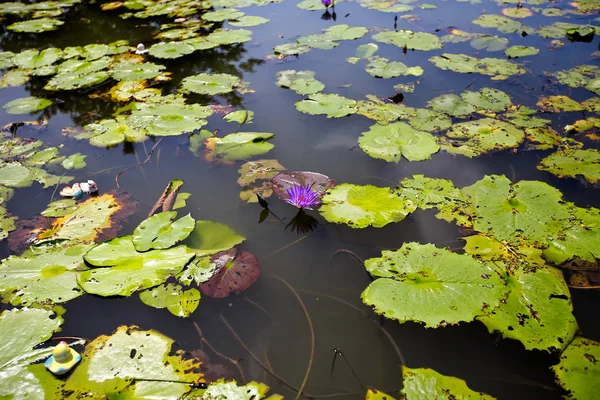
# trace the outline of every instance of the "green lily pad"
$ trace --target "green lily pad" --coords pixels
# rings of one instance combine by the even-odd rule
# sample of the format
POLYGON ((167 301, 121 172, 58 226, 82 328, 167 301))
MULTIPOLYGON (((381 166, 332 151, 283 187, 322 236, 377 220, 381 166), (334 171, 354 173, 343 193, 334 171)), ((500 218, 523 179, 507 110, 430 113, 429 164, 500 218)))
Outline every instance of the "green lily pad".
POLYGON ((427 109, 416 109, 414 115, 409 120, 410 125, 417 129, 432 132, 442 131, 452 126, 452 121, 450 117, 443 113, 427 109))
POLYGON ((536 55, 540 52, 538 48, 530 46, 516 45, 517 46, 512 46, 505 50, 504 53, 507 56, 511 58, 515 58, 536 55))
POLYGON ((189 214, 175 221, 177 214, 176 210, 171 212, 162 212, 154 215, 141 222, 134 231, 132 240, 136 250, 142 252, 152 249, 166 249, 187 238, 194 228, 195 224, 195 220, 189 214))
POLYGON ((550 351, 556 349, 561 350, 565 348, 575 335, 578 329, 577 323, 572 313, 573 307, 571 302, 569 289, 565 283, 562 271, 553 267, 529 268, 524 266, 510 271, 502 275, 507 283, 509 291, 505 299, 498 308, 494 309, 491 314, 479 318, 488 328, 490 332, 499 331, 504 337, 519 340, 527 350, 537 349, 550 351))
POLYGON ((505 290, 505 285, 497 273, 495 263, 479 261, 468 255, 457 254, 430 244, 405 243, 398 251, 382 251, 382 257, 365 260, 365 266, 368 272, 377 278, 365 289, 361 296, 364 303, 374 307, 375 312, 400 322, 414 321, 423 323, 427 328, 456 324, 460 322, 469 322, 485 314, 500 304, 500 300, 505 290))
POLYGON ((442 45, 440 39, 436 36, 432 34, 423 32, 414 32, 409 30, 389 31, 385 30, 372 36, 372 38, 377 41, 384 43, 387 43, 411 50, 422 50, 426 51, 431 50, 441 49, 442 45))
POLYGON ((83 260, 83 256, 89 249, 90 245, 79 245, 71 247, 53 247, 43 246, 30 248, 27 253, 20 257, 11 256, 3 260, 0 266, 0 291, 4 302, 22 306, 36 304, 50 305, 69 301, 84 294, 77 284, 78 271, 87 269, 83 260))
POLYGON ((471 47, 477 50, 484 50, 491 52, 497 51, 504 50, 508 44, 508 39, 502 37, 494 36, 484 35, 473 39, 470 43, 471 47))
POLYGON ((370 388, 368 388, 367 391, 366 395, 365 400, 395 400, 395 398, 391 396, 390 396, 383 392, 376 389, 370 388))
POLYGON ((275 54, 280 55, 288 56, 289 55, 297 55, 305 53, 309 51, 310 47, 306 45, 302 45, 298 43, 287 43, 278 45, 273 48, 275 54))
POLYGON ((412 6, 404 3, 408 3, 408 1, 401 3, 396 3, 384 0, 362 0, 358 3, 363 7, 384 12, 399 13, 407 12, 412 10, 415 8, 412 6))
POLYGON ((364 228, 371 226, 379 228, 393 222, 398 222, 404 219, 407 215, 416 210, 416 207, 412 201, 400 197, 397 192, 389 188, 382 188, 369 185, 363 186, 348 184, 341 184, 329 190, 322 200, 322 204, 319 210, 323 217, 330 222, 346 224, 353 228, 364 228))
POLYGON ((191 285, 193 282, 199 285, 207 281, 212 277, 219 266, 218 260, 213 261, 213 258, 217 258, 219 253, 214 256, 202 256, 195 259, 179 274, 176 277, 178 281, 186 285, 191 285))
POLYGON ((592 340, 581 337, 576 337, 560 356, 560 362, 552 368, 557 378, 560 385, 570 393, 567 398, 574 399, 594 399, 600 388, 600 362, 600 343, 592 340))
POLYGON ((31 71, 18 69, 15 69, 5 72, 0 79, 0 88, 20 86, 28 82, 31 78, 31 71))
POLYGON ((359 59, 368 59, 372 56, 378 51, 379 47, 377 44, 371 43, 366 43, 368 44, 363 44, 358 46, 355 52, 355 57, 359 59))
POLYGON ((478 91, 466 91, 461 94, 461 98, 468 103, 480 110, 498 112, 502 111, 508 108, 512 103, 510 96, 504 92, 497 89, 484 87, 478 91))
POLYGON ((101 120, 94 123, 86 125, 82 133, 76 136, 79 139, 88 139, 91 145, 99 147, 110 147, 125 142, 140 142, 147 139, 145 132, 128 125, 124 117, 117 117, 117 119, 111 119, 101 120))
POLYGON ((247 42, 251 40, 251 35, 252 31, 248 30, 240 29, 231 30, 227 29, 214 30, 210 35, 206 36, 206 39, 210 41, 219 45, 230 45, 238 43, 243 43, 247 42))
POLYGON ((43 211, 41 213, 42 216, 51 217, 62 217, 71 213, 77 209, 76 201, 71 199, 65 199, 61 200, 55 201, 49 204, 47 208, 43 211))
POLYGON ((436 111, 445 113, 451 116, 456 117, 464 117, 476 111, 475 106, 466 102, 460 97, 454 94, 446 94, 434 98, 427 103, 430 108, 436 111))
POLYGON ((194 252, 185 246, 179 246, 166 250, 153 250, 142 253, 136 252, 131 236, 123 236, 101 244, 88 251, 84 257, 87 262, 93 266, 102 267, 110 266, 110 268, 93 268, 83 272, 76 278, 79 285, 88 293, 104 296, 128 296, 138 290, 150 288, 162 283, 170 276, 178 274, 194 256, 194 252))
POLYGON ((554 95, 556 96, 541 97, 537 104, 540 108, 548 112, 552 112, 556 113, 563 112, 575 111, 579 111, 583 110, 583 106, 579 103, 573 100, 566 96, 562 95, 554 95))
POLYGON ((538 169, 547 171, 559 177, 569 177, 576 178, 582 175, 589 183, 597 183, 600 179, 600 151, 593 149, 565 149, 556 152, 543 159, 538 166, 538 169))
POLYGON ((346 24, 340 24, 336 25, 332 25, 324 31, 324 35, 328 37, 329 39, 334 41, 345 40, 355 40, 361 38, 367 34, 368 30, 364 27, 351 27, 346 24))
POLYGON ((305 46, 312 48, 326 50, 332 49, 340 45, 335 41, 330 39, 327 35, 323 34, 316 34, 314 35, 310 35, 301 37, 297 39, 298 45, 305 46))
POLYGON ((374 124, 369 131, 363 133, 358 141, 360 148, 372 157, 382 159, 389 162, 399 162, 402 155, 409 161, 420 161, 429 159, 431 155, 437 152, 440 148, 434 136, 426 132, 415 130, 409 125, 403 122, 397 122, 386 125, 374 124))
POLYGON ((9 340, 4 340, 0 345, 0 374, 2 378, 2 385, 0 385, 0 396, 4 398, 18 399, 26 393, 28 398, 37 398, 41 399, 45 397, 44 388, 39 379, 27 369, 28 365, 51 355, 53 348, 47 347, 38 349, 38 345, 50 339, 54 332, 58 331, 63 321, 60 316, 56 316, 50 311, 39 309, 25 309, 4 310, 0 316, 0 330, 9 340))
MULTIPOLYGON (((144 134, 156 136, 175 136, 201 129, 207 122, 204 118, 210 116, 213 112, 210 107, 197 104, 185 105, 187 104, 163 104, 146 102, 144 103, 134 103, 134 108, 130 116, 126 120, 127 124, 144 134)), ((140 137, 140 132, 136 136, 140 137)))
POLYGON ((521 22, 512 19, 502 15, 488 14, 483 14, 476 19, 472 21, 475 24, 479 25, 483 27, 491 28, 495 28, 504 33, 509 33, 520 32, 526 29, 521 22))
POLYGON ((39 18, 41 19, 36 19, 14 23, 6 27, 8 29, 16 32, 37 33, 56 30, 65 23, 63 21, 52 18, 39 18))
POLYGON ((2 109, 5 109, 8 114, 24 114, 33 113, 44 109, 53 104, 51 100, 35 97, 26 97, 24 98, 19 98, 11 101, 4 105, 2 109))
POLYGON ((254 115, 254 111, 244 110, 238 110, 228 114, 223 117, 223 120, 230 122, 236 122, 241 125, 246 124, 252 123, 254 115))
POLYGON ((58 72, 47 84, 44 89, 52 91, 63 90, 72 90, 94 85, 104 82, 110 76, 105 69, 112 63, 111 57, 103 57, 92 61, 88 61, 79 59, 69 59, 58 66, 58 72))
POLYGON ((477 211, 473 224, 474 230, 485 233, 491 231, 497 239, 513 242, 521 237, 532 242, 546 243, 550 237, 555 236, 559 233, 570 215, 566 207, 561 204, 562 194, 556 189, 543 182, 535 181, 523 181, 513 184, 504 176, 493 175, 485 177, 471 186, 463 189, 469 196, 477 211))
POLYGON ((111 76, 115 79, 121 81, 129 81, 151 79, 159 75, 165 68, 164 66, 148 62, 144 63, 138 64, 129 64, 131 63, 113 65, 111 68, 111 76))
POLYGON ((326 9, 325 5, 322 4, 321 0, 302 0, 296 4, 296 8, 297 7, 301 9, 312 11, 319 10, 324 10, 326 9))
POLYGON ((227 74, 209 74, 205 73, 183 78, 182 85, 183 89, 195 93, 212 95, 226 93, 233 91, 235 87, 240 85, 241 81, 238 77, 227 74))
POLYGON ((414 117, 416 113, 415 109, 399 104, 384 102, 375 96, 371 95, 367 95, 369 101, 358 100, 357 105, 357 114, 361 115, 374 120, 384 122, 393 122, 399 119, 409 119, 414 117))
POLYGON ((270 19, 258 16, 252 16, 244 15, 244 16, 237 18, 234 20, 228 20, 229 25, 239 27, 249 27, 261 25, 270 22, 270 19))
POLYGON ((35 69, 45 67, 51 65, 62 58, 62 50, 55 48, 49 48, 41 51, 34 49, 26 50, 14 55, 12 59, 12 62, 19 67, 25 69, 35 69))
POLYGON ((525 135, 523 131, 512 124, 491 118, 486 118, 455 124, 446 134, 446 139, 440 143, 443 150, 453 154, 460 154, 469 157, 473 157, 493 151, 499 151, 518 147, 523 142, 525 135))
POLYGON ((302 95, 308 95, 317 93, 321 91, 325 88, 324 84, 314 78, 316 72, 310 71, 283 70, 276 73, 276 84, 281 87, 291 89, 302 95))
POLYGON ((12 162, 0 167, 0 184, 5 186, 14 187, 27 187, 31 185, 35 179, 35 176, 31 169, 17 162, 12 162))
MULTIPOLYGON (((8 51, 2 51, 4 52, 0 52, 0 69, 7 69, 12 67, 15 66, 14 59, 15 53, 8 51)), ((30 58, 29 57, 25 57, 26 61, 30 58)), ((35 53, 33 54, 39 54, 34 49, 35 53)))
POLYGON ((149 53, 151 56, 163 59, 173 59, 181 57, 193 53, 196 49, 191 45, 187 43, 183 42, 161 42, 151 46, 149 49, 149 53))
POLYGON ((226 225, 218 222, 206 221, 196 221, 195 228, 183 243, 195 252, 197 256, 211 255, 231 248, 243 242, 245 238, 239 235, 232 229, 226 225))
POLYGON ((445 53, 440 56, 431 57, 429 61, 442 70, 449 70, 461 73, 478 73, 491 76, 495 80, 501 80, 506 79, 511 76, 524 74, 527 71, 519 65, 507 60, 496 58, 486 58, 478 59, 474 57, 463 54, 453 54, 445 53))
POLYGON ((571 260, 581 260, 591 263, 596 263, 600 256, 600 211, 595 208, 586 209, 572 206, 570 208, 572 219, 562 232, 555 235, 548 242, 548 247, 543 252, 545 259, 550 262, 559 265, 571 260))
POLYGON ((469 388, 464 380, 455 377, 447 376, 441 374, 432 369, 419 368, 413 369, 402 365, 403 383, 403 388, 401 393, 408 399, 453 399, 486 400, 493 400, 493 397, 481 392, 476 392, 469 388))
POLYGON ((309 96, 307 100, 303 100, 296 102, 296 107, 298 111, 309 114, 325 114, 329 118, 340 118, 357 112, 356 101, 344 97, 336 94, 327 94, 317 93, 309 96))
POLYGON ((365 68, 366 72, 375 77, 380 78, 391 78, 403 75, 404 76, 410 75, 417 76, 421 76, 424 72, 421 67, 409 67, 401 62, 390 62, 387 59, 379 57, 374 57, 370 59, 370 63, 365 68))
POLYGON ((218 9, 218 10, 207 12, 202 15, 201 18, 206 21, 213 22, 219 22, 227 20, 236 20, 245 15, 245 13, 235 9, 218 9))
POLYGON ((269 142, 275 134, 263 132, 239 132, 241 133, 229 134, 222 138, 218 137, 211 137, 206 140, 207 151, 205 158, 209 161, 223 160, 229 162, 237 161, 247 159, 251 157, 265 154, 275 146, 269 142))
POLYGON ((143 303, 155 308, 167 308, 173 315, 181 317, 189 317, 197 308, 199 304, 201 296, 199 291, 194 288, 184 291, 180 285, 172 284, 163 284, 155 288, 140 292, 140 299, 143 303))
MULTIPOLYGON (((254 400, 259 400, 264 398, 269 389, 267 385, 253 381, 239 387, 234 380, 228 382, 223 379, 220 379, 215 382, 211 383, 202 394, 202 396, 209 400, 218 399, 254 400)), ((276 400, 280 398, 277 394, 269 397, 271 399, 276 400)))
POLYGON ((75 169, 80 169, 84 168, 87 164, 86 165, 85 159, 88 155, 83 155, 80 153, 76 153, 71 155, 64 160, 63 160, 61 165, 66 169, 68 170, 75 169))

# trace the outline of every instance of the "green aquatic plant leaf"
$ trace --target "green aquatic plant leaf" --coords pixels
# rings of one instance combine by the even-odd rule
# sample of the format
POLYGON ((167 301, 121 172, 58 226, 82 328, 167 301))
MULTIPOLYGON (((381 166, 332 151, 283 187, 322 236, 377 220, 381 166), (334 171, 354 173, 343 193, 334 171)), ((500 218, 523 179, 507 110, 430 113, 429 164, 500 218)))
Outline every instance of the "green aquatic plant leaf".
POLYGON ((440 144, 442 149, 452 154, 460 154, 469 157, 473 157, 493 151, 500 151, 517 147, 524 141, 525 135, 523 131, 512 124, 491 118, 485 118, 476 120, 454 124, 440 144))
POLYGON ((27 393, 27 398, 36 399, 43 399, 45 395, 44 388, 39 379, 26 367, 32 363, 52 355, 52 347, 38 348, 38 345, 51 338, 54 332, 58 331, 63 321, 61 317, 48 310, 33 308, 5 310, 0 315, 0 330, 8 339, 3 341, 0 345, 0 376, 2 376, 2 385, 0 385, 0 397, 8 399, 24 398, 22 394, 27 393))
POLYGON ((368 29, 364 27, 351 27, 346 24, 339 24, 337 25, 333 25, 329 27, 324 31, 324 35, 330 40, 336 41, 345 40, 355 40, 361 38, 367 34, 368 29))
POLYGON ((24 98, 19 98, 6 103, 3 107, 8 114, 24 114, 33 113, 44 109, 53 104, 51 100, 35 97, 26 97, 24 98))
POLYGON ((541 160, 538 169, 547 171, 559 177, 569 177, 576 178, 582 175, 589 183, 597 183, 600 179, 600 151, 595 149, 564 149, 554 153, 541 160))
POLYGON ((478 73, 491 76, 493 80, 504 80, 511 76, 524 74, 526 71, 524 68, 517 64, 507 60, 496 58, 481 58, 481 59, 463 54, 453 54, 445 53, 441 55, 432 57, 428 60, 442 70, 449 70, 461 73, 478 73))
MULTIPOLYGON (((202 392, 201 396, 207 400, 229 399, 244 400, 257 400, 264 399, 269 389, 267 385, 253 381, 250 382, 245 385, 238 386, 238 384, 234 381, 227 381, 223 379, 218 379, 218 380, 210 384, 205 391, 202 392)), ((272 395, 267 399, 277 400, 283 397, 276 395, 272 395)))
POLYGON ((230 45, 238 43, 243 43, 247 42, 251 40, 251 35, 252 31, 243 29, 217 29, 207 36, 206 37, 207 40, 214 43, 218 45, 230 45))
POLYGON ((99 147, 110 147, 125 142, 140 142, 147 139, 146 132, 142 129, 137 129, 129 125, 124 117, 118 117, 115 119, 108 119, 97 121, 94 123, 86 125, 81 133, 75 136, 77 139, 88 139, 91 145, 99 147))
POLYGON ((194 252, 185 246, 179 246, 164 250, 152 250, 141 253, 136 251, 131 236, 116 238, 98 245, 87 252, 84 257, 87 262, 95 267, 111 267, 109 268, 93 268, 78 274, 77 281, 85 292, 102 296, 129 296, 139 290, 150 288, 164 282, 171 276, 177 275, 194 256, 194 252))
POLYGON ((233 229, 222 223, 210 221, 196 221, 195 228, 183 243, 195 252, 197 256, 211 255, 231 248, 243 242, 245 237, 238 235, 233 229))
POLYGON ((265 132, 241 132, 239 133, 230 134, 223 137, 211 137, 206 140, 206 145, 207 151, 205 158, 209 161, 223 160, 226 162, 230 162, 248 159, 254 156, 265 154, 275 146, 269 142, 274 136, 274 134, 265 132))
POLYGON ((571 260, 595 263, 600 259, 600 210, 593 208, 582 208, 571 206, 570 209, 572 217, 570 222, 561 233, 549 240, 548 247, 543 250, 544 256, 546 260, 555 264, 559 265, 571 260))
POLYGON ((503 50, 507 47, 508 43, 508 39, 498 36, 482 35, 471 40, 470 44, 474 49, 479 50, 484 50, 491 52, 503 50))
POLYGON ((363 7, 384 12, 397 13, 401 13, 410 11, 415 8, 411 5, 402 3, 407 3, 410 1, 405 1, 401 3, 397 3, 385 0, 362 0, 358 3, 363 7))
POLYGON ((43 185, 44 188, 54 185, 60 182, 67 183, 74 179, 72 176, 64 176, 60 177, 49 173, 39 168, 26 166, 19 162, 9 162, 0 167, 0 185, 11 187, 27 187, 32 185, 34 181, 36 181, 43 185))
POLYGON ((401 104, 396 104, 388 102, 385 102, 373 95, 367 95, 368 101, 359 100, 357 103, 357 114, 361 115, 374 120, 384 122, 393 122, 399 119, 409 119, 415 117, 416 111, 414 109, 401 104))
POLYGON ((13 69, 3 74, 0 80, 0 88, 13 87, 20 86, 28 82, 31 78, 31 74, 29 70, 13 69))
POLYGON ((16 32, 34 33, 38 33, 56 30, 65 23, 63 21, 52 18, 40 18, 26 21, 17 22, 7 26, 7 29, 16 32))
POLYGON ((291 89, 302 95, 308 95, 317 93, 321 91, 325 88, 324 84, 314 78, 316 72, 310 71, 283 70, 276 73, 276 84, 281 87, 291 89))
POLYGON ((375 77, 380 78, 391 78, 403 75, 405 76, 410 75, 417 76, 421 76, 424 72, 421 67, 409 67, 401 62, 391 62, 387 59, 379 57, 371 57, 369 64, 365 67, 366 72, 375 77))
POLYGON ((83 260, 83 256, 89 249, 91 245, 80 245, 69 247, 47 246, 33 246, 23 255, 19 257, 13 255, 3 260, 0 266, 0 293, 4 302, 17 306, 40 305, 49 305, 66 302, 82 295, 82 291, 77 283, 77 276, 80 271, 87 269, 83 260))
POLYGON ((149 53, 151 56, 163 59, 173 59, 185 56, 192 53, 196 50, 193 46, 188 43, 184 42, 160 42, 153 45, 149 48, 149 53))
POLYGON ((502 15, 490 14, 483 14, 476 19, 472 21, 475 24, 479 25, 483 27, 491 28, 495 28, 504 33, 511 33, 518 32, 526 30, 522 23, 502 15))
POLYGON ((520 341, 527 350, 536 349, 550 351, 558 349, 563 350, 572 340, 578 329, 577 323, 572 313, 573 309, 570 297, 570 293, 561 270, 551 267, 532 268, 523 265, 502 274, 508 287, 504 302, 488 315, 480 317, 479 320, 484 323, 491 333, 498 331, 505 337, 520 341))
POLYGON ((49 48, 41 51, 35 49, 31 49, 23 51, 14 55, 11 60, 18 67, 31 70, 44 67, 51 65, 62 58, 62 50, 55 48, 49 48))
POLYGON ((486 400, 494 400, 494 398, 484 393, 474 391, 468 387, 465 381, 455 377, 443 375, 432 369, 416 368, 415 369, 402 366, 403 382, 403 388, 401 392, 407 399, 453 399, 486 400))
POLYGON ((326 8, 324 4, 319 0, 302 0, 296 4, 296 8, 297 7, 301 9, 312 11, 319 10, 325 10, 326 8))
POLYGON ((314 115, 317 114, 325 114, 329 118, 340 118, 357 112, 357 105, 356 101, 344 97, 336 94, 329 94, 318 93, 309 95, 308 99, 299 101, 295 104, 297 110, 301 112, 314 115))
POLYGON ((473 106, 478 110, 485 111, 499 112, 507 109, 512 103, 510 96, 504 92, 497 89, 484 87, 478 91, 466 91, 461 94, 462 99, 473 106))
POLYGON ((194 228, 195 224, 195 220, 189 214, 175 221, 177 215, 176 211, 158 213, 141 222, 134 231, 132 239, 136 250, 142 252, 152 249, 166 249, 187 238, 194 228))
POLYGON ((416 109, 414 116, 409 118, 409 122, 414 128, 431 132, 442 131, 452 126, 452 121, 450 117, 443 113, 427 109, 416 109))
POLYGON ((556 113, 574 111, 583 111, 583 106, 579 103, 571 99, 567 96, 561 95, 556 95, 552 96, 544 97, 540 98, 537 104, 538 107, 547 112, 551 112, 556 113))
POLYGON ((246 187, 260 180, 269 180, 287 168, 280 164, 278 160, 272 159, 261 159, 263 160, 249 161, 243 164, 238 171, 240 176, 236 182, 242 187, 246 187))
POLYGON ((155 308, 166 308, 174 315, 180 317, 189 317, 197 308, 199 304, 201 296, 199 291, 194 288, 184 291, 180 285, 168 283, 160 285, 152 289, 140 292, 139 297, 143 303, 155 308))
POLYGON ((212 11, 204 13, 201 17, 203 20, 211 22, 219 22, 227 20, 236 20, 244 16, 245 13, 235 9, 231 8, 227 9, 219 9, 212 11))
POLYGON ((113 65, 111 68, 111 76, 115 79, 121 81, 129 81, 151 79, 157 77, 165 68, 164 66, 148 62, 137 64, 126 63, 113 65))
POLYGON ((460 322, 469 322, 480 316, 484 315, 499 305, 505 288, 504 283, 498 274, 496 265, 491 262, 482 262, 464 254, 457 254, 447 250, 438 248, 431 244, 405 243, 398 251, 383 251, 381 258, 372 258, 365 261, 366 270, 376 278, 365 290, 361 296, 364 303, 373 307, 377 313, 400 322, 414 321, 423 323, 427 328, 456 324, 460 322))
MULTIPOLYGON (((138 102, 133 104, 133 110, 130 116, 126 120, 127 125, 139 131, 134 137, 138 137, 142 139, 143 135, 162 136, 175 136, 201 129, 208 122, 204 119, 213 114, 213 110, 209 107, 196 104, 189 105, 180 103, 167 104, 151 103, 147 102, 143 103, 138 102)), ((127 136, 128 132, 123 133, 127 136)))
POLYGON ((429 159, 431 155, 437 152, 440 148, 434 136, 429 133, 416 130, 409 125, 403 122, 396 122, 386 125, 376 124, 370 127, 369 131, 363 132, 358 141, 360 148, 372 157, 382 159, 389 162, 399 162, 402 156, 409 161, 420 161, 429 159))
POLYGON ((600 343, 595 341, 578 336, 574 339, 560 356, 560 362, 552 367, 560 385, 570 393, 565 398, 574 399, 594 399, 600 388, 600 356, 600 343))
POLYGON ((473 220, 473 226, 476 231, 486 233, 490 230, 496 239, 514 242, 520 238, 543 244, 547 243, 548 239, 558 234, 564 226, 570 215, 568 210, 562 203, 562 193, 555 188, 545 183, 537 181, 523 181, 512 184, 510 180, 504 176, 493 175, 486 177, 472 185, 463 189, 469 196, 472 203, 476 209, 476 215, 473 220))
POLYGON ((353 228, 365 228, 369 226, 379 228, 393 222, 398 222, 404 219, 407 215, 417 209, 413 202, 399 196, 398 192, 390 188, 377 187, 370 185, 362 186, 350 184, 341 184, 330 189, 322 199, 322 204, 319 211, 328 222, 343 223, 353 228))
POLYGON ((70 199, 65 199, 61 200, 55 201, 49 204, 45 210, 41 212, 41 215, 47 217, 62 217, 69 214, 77 209, 76 200, 70 199))
POLYGON ((508 48, 503 53, 510 58, 515 58, 535 55, 539 54, 539 49, 531 46, 516 45, 508 48))
POLYGON ((395 398, 386 394, 385 392, 376 389, 370 388, 368 388, 367 391, 366 395, 365 400, 395 400, 395 398))
POLYGON ((423 32, 414 32, 409 30, 389 31, 385 30, 372 36, 373 39, 380 42, 392 44, 402 48, 406 48, 410 50, 422 50, 426 51, 431 50, 441 49, 442 45, 440 39, 436 36, 432 34, 423 32))
POLYGON ((48 82, 44 89, 52 91, 65 90, 73 90, 98 84, 103 82, 109 78, 109 74, 105 69, 110 66, 112 62, 112 58, 106 56, 92 61, 73 58, 65 61, 57 67, 57 74, 52 78, 48 82))
POLYGON ((212 256, 203 256, 197 257, 189 264, 185 268, 181 273, 176 276, 177 280, 182 283, 189 286, 193 282, 199 285, 209 280, 214 274, 220 264, 218 261, 213 261, 213 258, 217 258, 219 253, 211 257, 212 256))
POLYGON ((278 45, 273 48, 275 54, 278 55, 287 56, 303 54, 309 51, 311 48, 310 46, 304 45, 297 43, 286 43, 278 45))
MULTIPOLYGON (((16 54, 10 51, 3 51, 1 52, 0 53, 0 69, 6 69, 11 68, 15 66, 15 62, 14 58, 16 54)), ((27 56, 23 58, 26 63, 30 58, 31 57, 27 56)), ((33 50, 33 54, 36 55, 39 53, 35 50, 33 50)))
POLYGON ((227 74, 212 74, 205 73, 186 77, 182 81, 182 89, 199 94, 205 94, 212 95, 226 93, 233 91, 241 82, 240 78, 227 74))
POLYGON ((71 155, 62 161, 61 165, 66 169, 69 170, 76 169, 80 169, 84 168, 87 164, 86 165, 85 159, 88 155, 83 155, 80 153, 76 153, 71 155))
POLYGON ((234 20, 228 20, 229 25, 239 27, 249 27, 261 25, 270 22, 270 19, 258 16, 252 16, 244 15, 244 16, 237 18, 234 20))
POLYGON ((368 59, 372 56, 379 50, 379 46, 377 44, 373 43, 366 43, 368 44, 363 44, 358 46, 356 49, 355 53, 355 57, 361 59, 368 59))
POLYGON ((476 111, 476 107, 473 105, 468 103, 458 96, 454 94, 445 94, 434 98, 428 101, 428 106, 435 111, 444 113, 454 117, 464 117, 476 111))
POLYGON ((237 110, 224 116, 223 119, 228 122, 235 122, 241 125, 246 124, 252 123, 254 116, 254 112, 247 110, 237 110))
POLYGON ((216 263, 216 268, 212 277, 200 286, 202 293, 208 296, 216 298, 224 298, 228 296, 233 292, 241 292, 246 290, 255 283, 260 274, 259 263, 258 259, 252 254, 248 252, 242 252, 237 255, 237 251, 234 247, 233 249, 218 253, 211 257, 211 263, 216 263))

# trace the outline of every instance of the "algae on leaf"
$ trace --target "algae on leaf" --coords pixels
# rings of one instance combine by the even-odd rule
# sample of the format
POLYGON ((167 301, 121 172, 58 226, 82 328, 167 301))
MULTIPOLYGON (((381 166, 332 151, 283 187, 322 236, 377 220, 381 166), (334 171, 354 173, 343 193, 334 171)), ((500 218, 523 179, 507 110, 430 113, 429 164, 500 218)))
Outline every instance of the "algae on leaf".
POLYGON ((399 162, 402 156, 409 161, 420 161, 429 159, 431 155, 437 152, 440 148, 436 141, 435 137, 426 132, 416 130, 409 125, 403 122, 397 122, 386 125, 375 124, 371 126, 369 131, 363 132, 358 142, 361 149, 372 157, 382 159, 389 162, 399 162))
POLYGON ((329 190, 322 199, 322 205, 319 210, 321 214, 328 222, 343 223, 353 228, 364 228, 371 226, 379 228, 393 222, 398 222, 404 219, 407 215, 416 210, 414 203, 400 196, 400 194, 391 188, 377 187, 370 185, 362 186, 350 184, 341 184, 329 190))
POLYGON ((469 322, 488 313, 500 304, 505 286, 497 271, 498 267, 493 262, 481 262, 467 255, 457 254, 447 250, 438 248, 431 244, 405 243, 398 251, 382 251, 382 257, 365 260, 366 270, 376 278, 361 295, 363 302, 369 306, 373 306, 376 312, 388 318, 402 322, 413 321, 424 323, 427 328, 456 324, 460 322, 469 322))
POLYGON ((569 177, 576 178, 582 175, 589 183, 597 183, 600 179, 600 151, 595 149, 564 149, 554 153, 541 160, 538 169, 547 171, 559 177, 569 177))
POLYGON ((414 369, 402 365, 403 383, 404 386, 401 392, 405 396, 407 400, 416 399, 455 399, 486 400, 494 400, 493 397, 481 392, 476 392, 469 388, 464 380, 455 377, 447 376, 441 374, 432 369, 418 368, 414 369))

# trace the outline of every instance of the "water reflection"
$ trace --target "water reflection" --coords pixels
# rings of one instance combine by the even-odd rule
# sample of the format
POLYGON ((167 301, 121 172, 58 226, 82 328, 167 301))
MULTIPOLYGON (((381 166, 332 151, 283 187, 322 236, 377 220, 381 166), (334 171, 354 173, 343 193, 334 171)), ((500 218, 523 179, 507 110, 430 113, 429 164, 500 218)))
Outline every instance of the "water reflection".
POLYGON ((303 209, 299 209, 299 210, 292 220, 286 225, 285 229, 286 231, 289 227, 292 232, 296 232, 297 234, 302 235, 306 234, 312 231, 317 228, 320 224, 318 220, 312 216, 306 213, 303 209))

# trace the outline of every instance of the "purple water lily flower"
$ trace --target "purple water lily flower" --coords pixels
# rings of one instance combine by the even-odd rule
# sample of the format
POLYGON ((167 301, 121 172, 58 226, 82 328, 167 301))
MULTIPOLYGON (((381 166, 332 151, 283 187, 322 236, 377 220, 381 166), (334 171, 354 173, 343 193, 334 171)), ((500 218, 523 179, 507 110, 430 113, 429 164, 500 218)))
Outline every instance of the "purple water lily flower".
POLYGON ((311 189, 311 186, 307 185, 302 185, 298 186, 294 186, 286 190, 289 199, 285 199, 284 201, 298 208, 303 209, 307 209, 312 210, 312 208, 310 207, 320 204, 320 198, 319 194, 311 189))
POLYGON ((333 0, 321 0, 323 5, 327 8, 331 5, 332 1, 333 0))

